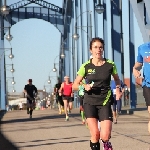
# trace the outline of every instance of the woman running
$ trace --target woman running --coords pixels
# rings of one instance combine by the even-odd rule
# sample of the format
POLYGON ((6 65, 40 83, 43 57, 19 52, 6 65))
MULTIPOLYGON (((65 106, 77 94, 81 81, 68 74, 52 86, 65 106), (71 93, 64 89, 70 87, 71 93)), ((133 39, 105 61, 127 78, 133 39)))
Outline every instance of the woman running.
POLYGON ((115 81, 116 85, 116 99, 120 99, 121 95, 120 90, 120 81, 119 77, 117 73, 116 65, 111 60, 104 58, 103 59, 104 44, 104 40, 100 38, 93 38, 90 43, 90 51, 93 57, 93 58, 81 65, 81 66, 77 74, 79 74, 78 75, 75 80, 73 86, 73 90, 78 90, 80 83, 83 79, 85 76, 86 78, 86 84, 84 84, 85 93, 84 96, 84 108, 86 119, 91 136, 90 144, 91 150, 100 150, 100 146, 99 139, 102 141, 104 150, 112 150, 112 146, 110 142, 109 141, 111 134, 113 117, 112 114, 112 110, 111 108, 113 97, 110 86, 111 76, 112 75, 115 81), (100 122, 100 125, 101 131, 99 131, 98 126, 97 120, 101 121, 100 122))

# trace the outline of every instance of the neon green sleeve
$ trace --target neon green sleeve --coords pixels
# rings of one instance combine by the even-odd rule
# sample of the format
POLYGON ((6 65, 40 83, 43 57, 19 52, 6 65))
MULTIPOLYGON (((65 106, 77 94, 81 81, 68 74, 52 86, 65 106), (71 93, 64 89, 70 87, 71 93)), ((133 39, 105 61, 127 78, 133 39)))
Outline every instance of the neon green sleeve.
POLYGON ((113 75, 118 74, 116 66, 114 62, 108 59, 106 60, 109 64, 110 62, 113 66, 112 76, 113 75))
POLYGON ((113 63, 113 68, 112 75, 117 74, 118 74, 117 69, 115 63, 113 63))
POLYGON ((79 76, 84 77, 85 75, 85 66, 86 65, 82 64, 78 72, 77 73, 79 76))

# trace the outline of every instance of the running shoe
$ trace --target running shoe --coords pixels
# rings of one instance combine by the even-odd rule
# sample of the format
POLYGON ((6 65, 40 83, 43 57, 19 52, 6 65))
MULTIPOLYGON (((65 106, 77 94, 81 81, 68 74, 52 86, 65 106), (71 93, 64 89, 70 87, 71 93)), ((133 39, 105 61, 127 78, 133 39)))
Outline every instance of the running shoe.
POLYGON ((117 120, 116 120, 112 123, 117 124, 117 120))
POLYGON ((69 121, 69 117, 67 116, 65 120, 65 121, 69 121))
POLYGON ((103 145, 103 150, 113 150, 111 143, 112 142, 107 142, 103 143, 102 141, 103 145))
POLYGON ((32 115, 30 115, 30 120, 32 117, 32 115))

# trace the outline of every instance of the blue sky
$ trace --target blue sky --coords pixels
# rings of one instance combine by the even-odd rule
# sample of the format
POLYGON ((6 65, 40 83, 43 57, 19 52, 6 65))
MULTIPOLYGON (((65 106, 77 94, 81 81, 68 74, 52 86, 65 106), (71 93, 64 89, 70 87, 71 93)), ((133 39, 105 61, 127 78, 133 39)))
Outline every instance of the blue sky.
MULTIPOLYGON (((51 77, 52 76, 56 76, 56 74, 56 73, 50 71, 53 67, 54 59, 59 55, 60 41, 60 32, 51 24, 42 20, 34 19, 26 19, 28 20, 21 21, 11 27, 11 34, 13 35, 13 39, 11 42, 13 53, 15 55, 14 59, 12 59, 14 66, 15 71, 14 73, 14 77, 16 84, 15 83, 15 88, 17 92, 22 92, 24 88, 24 85, 27 84, 27 80, 30 78, 34 79, 32 83, 36 85, 38 89, 42 89, 45 84, 47 88, 47 91, 51 90, 53 86, 55 83, 56 77, 51 78, 52 83, 53 84, 49 85, 47 83, 49 72, 51 77)), ((129 52, 128 37, 128 30, 126 27, 127 22, 126 17, 128 17, 127 10, 128 6, 127 2, 123 1, 123 26, 124 32, 125 60, 126 61, 125 68, 125 77, 129 77, 129 70, 128 72, 129 64, 129 56, 129 52)), ((135 36, 135 48, 137 49, 138 46, 143 43, 142 36, 138 27, 138 26, 137 22, 135 17, 134 22, 136 23, 134 24, 136 33, 140 36, 135 36)), ((9 77, 13 76, 12 75, 9 71, 11 67, 7 65, 7 70, 8 90, 11 91, 12 89, 11 80, 9 77)), ((62 7, 62 0, 45 0, 56 5, 62 7)), ((5 40, 5 48, 10 48, 10 46, 9 42, 5 40)), ((6 64, 12 64, 11 60, 6 57, 6 64)), ((12 4, 12 0, 7 0, 7 5, 8 5, 12 4)), ((18 0, 13 0, 13 3, 20 1, 18 0)), ((58 56, 55 62, 58 63, 58 56)), ((7 51, 6 54, 7 55, 11 52, 7 51)), ((100 30, 99 32, 103 33, 104 32, 100 30)), ((58 68, 58 64, 56 67, 58 68)), ((101 16, 98 17, 101 18, 101 16)))
MULTIPOLYGON (((56 59, 55 62, 58 63, 58 57, 56 58, 59 54, 60 40, 60 32, 51 24, 45 21, 37 19, 28 19, 19 22, 11 27, 11 34, 13 35, 13 39, 11 42, 13 53, 15 57, 12 59, 14 66, 15 72, 13 73, 16 84, 14 85, 17 92, 19 92, 23 91, 25 83, 26 85, 29 78, 33 78, 33 84, 36 85, 38 89, 42 89, 45 84, 47 88, 47 91, 51 89, 50 87, 51 85, 47 85, 48 76, 56 76, 56 73, 50 71, 53 67, 55 57, 56 59)), ((61 0, 57 1, 53 0, 48 1, 61 7, 62 3, 61 4, 61 0)), ((7 66, 7 77, 11 77, 12 76, 10 72, 11 66, 7 66)), ((8 88, 10 92, 11 90, 11 78, 7 78, 8 82, 8 88)), ((5 47, 9 49, 10 45, 6 40, 5 42, 5 47)), ((51 80, 52 82, 52 87, 55 83, 56 77, 54 77, 51 80)), ((8 59, 7 58, 6 63, 6 64, 10 64, 12 60, 8 59)), ((12 0, 7 0, 7 5, 11 4, 12 0)), ((7 51, 6 53, 8 54, 11 52, 7 51)), ((13 0, 13 4, 16 1, 14 0, 13 0)), ((58 64, 56 67, 58 68, 58 64)))

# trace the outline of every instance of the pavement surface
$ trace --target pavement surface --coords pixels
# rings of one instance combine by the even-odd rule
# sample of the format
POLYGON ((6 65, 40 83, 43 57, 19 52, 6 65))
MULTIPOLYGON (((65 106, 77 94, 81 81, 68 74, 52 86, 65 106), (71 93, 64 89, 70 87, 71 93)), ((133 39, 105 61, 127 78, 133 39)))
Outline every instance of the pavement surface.
MULTIPOLYGON (((0 150, 90 150, 89 144, 90 136, 89 130, 85 126, 81 124, 81 118, 79 114, 79 109, 73 109, 70 115, 70 120, 66 123, 64 114, 59 115, 57 110, 53 109, 49 110, 39 110, 33 112, 33 118, 29 120, 29 115, 27 115, 25 110, 21 111, 17 110, 18 111, 10 111, 5 114, 1 120, 0 133, 0 150)), ((110 140, 113 146, 113 150, 150 150, 150 135, 147 130, 148 118, 148 114, 145 106, 138 108, 131 113, 124 113, 132 111, 127 108, 123 108, 123 113, 119 116, 118 120, 118 124, 113 125, 112 133, 112 137, 110 140)), ((102 143, 101 148, 102 150, 102 143)))

